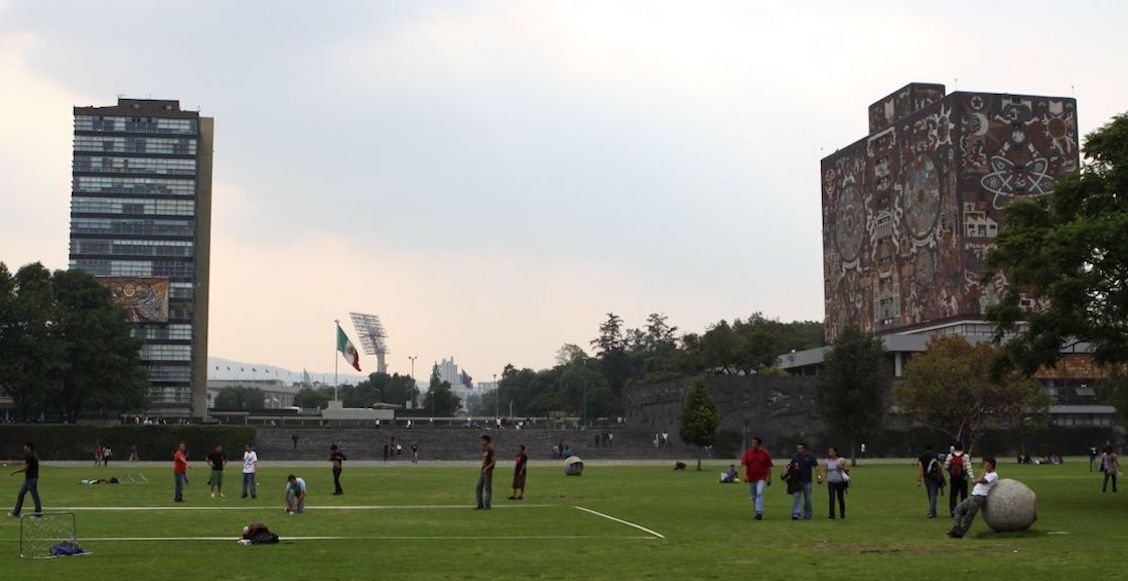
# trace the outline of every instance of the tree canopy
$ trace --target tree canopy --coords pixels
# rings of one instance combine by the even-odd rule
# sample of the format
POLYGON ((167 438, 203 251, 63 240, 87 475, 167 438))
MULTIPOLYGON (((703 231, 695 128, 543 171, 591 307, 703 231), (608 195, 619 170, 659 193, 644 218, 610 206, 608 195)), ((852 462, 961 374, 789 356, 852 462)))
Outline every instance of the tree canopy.
MULTIPOLYGON (((586 416, 590 418, 611 417, 621 413, 623 392, 629 385, 654 383, 693 375, 770 373, 779 355, 788 351, 819 346, 823 340, 822 323, 809 321, 785 323, 754 313, 745 320, 720 321, 701 334, 690 333, 679 336, 679 329, 662 313, 650 313, 640 328, 628 328, 626 322, 615 313, 608 313, 590 344, 593 356, 576 344, 565 344, 557 351, 554 367, 538 370, 507 365, 500 378, 501 407, 507 410, 511 401, 516 415, 546 415, 555 412, 584 416, 586 394, 586 416)), ((485 393, 477 405, 474 413, 493 414, 495 393, 485 393)))
POLYGON ((259 388, 246 386, 229 386, 219 390, 214 401, 214 408, 220 410, 260 410, 264 408, 265 398, 263 391, 259 388))
POLYGON ((856 326, 848 326, 838 337, 833 347, 826 356, 822 373, 817 377, 816 390, 818 409, 833 433, 847 439, 850 445, 851 458, 856 458, 857 445, 882 427, 888 403, 888 397, 892 375, 884 360, 885 350, 882 338, 869 336, 856 326))
POLYGON ((0 389, 12 397, 17 420, 34 420, 53 417, 74 423, 84 411, 113 414, 144 409, 148 403, 149 387, 148 376, 140 362, 140 340, 136 339, 121 307, 113 301, 110 291, 89 274, 79 271, 57 271, 53 274, 38 263, 26 265, 13 274, 0 262, 0 389))
POLYGON ((1040 384, 1015 371, 996 378, 992 373, 992 365, 998 355, 999 348, 984 342, 973 345, 960 336, 937 336, 930 341, 926 352, 914 356, 905 368, 904 379, 893 389, 897 404, 904 413, 925 426, 947 434, 955 441, 963 442, 970 452, 987 429, 1043 424, 1046 420, 1045 412, 1051 402, 1043 393, 1040 384))
POLYGON ((1128 363, 1128 113, 1115 116, 1110 123, 1088 135, 1083 150, 1086 161, 1080 173, 1059 182, 1051 196, 1017 202, 1005 208, 1005 226, 999 235, 997 247, 989 254, 987 280, 1002 276, 1008 284, 1000 303, 989 308, 987 315, 1002 336, 1017 331, 1017 335, 1005 343, 1009 359, 1029 375, 1044 365, 1054 365, 1063 346, 1078 342, 1092 343, 1095 360, 1101 363, 1128 363))

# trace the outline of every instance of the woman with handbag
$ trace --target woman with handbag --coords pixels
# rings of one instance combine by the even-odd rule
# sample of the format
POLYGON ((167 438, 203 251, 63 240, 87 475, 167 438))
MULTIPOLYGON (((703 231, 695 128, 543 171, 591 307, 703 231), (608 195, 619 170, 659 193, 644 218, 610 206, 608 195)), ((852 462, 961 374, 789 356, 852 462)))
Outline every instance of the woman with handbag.
POLYGON ((819 476, 819 482, 826 481, 828 489, 829 509, 829 519, 835 519, 835 503, 837 497, 838 511, 840 518, 845 519, 845 495, 850 479, 848 462, 841 457, 836 447, 830 447, 827 452, 826 463, 819 476))

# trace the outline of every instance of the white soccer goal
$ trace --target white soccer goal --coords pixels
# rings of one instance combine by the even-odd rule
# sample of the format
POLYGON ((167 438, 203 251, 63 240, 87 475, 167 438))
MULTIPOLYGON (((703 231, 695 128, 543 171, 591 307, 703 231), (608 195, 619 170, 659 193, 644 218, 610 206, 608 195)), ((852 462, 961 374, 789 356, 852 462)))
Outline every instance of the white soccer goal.
POLYGON ((20 558, 31 558, 38 559, 58 556, 55 550, 57 546, 68 544, 77 548, 77 540, 76 521, 74 513, 33 513, 22 516, 20 520, 20 558))

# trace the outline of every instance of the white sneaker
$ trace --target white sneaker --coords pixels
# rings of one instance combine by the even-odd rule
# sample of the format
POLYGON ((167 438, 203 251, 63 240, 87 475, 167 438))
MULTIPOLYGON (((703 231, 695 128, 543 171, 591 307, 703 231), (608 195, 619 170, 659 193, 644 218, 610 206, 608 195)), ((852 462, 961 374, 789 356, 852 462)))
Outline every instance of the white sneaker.
POLYGON ((219 498, 225 498, 225 495, 221 493, 217 496, 219 496, 219 498))
POLYGON ((215 498, 216 496, 216 494, 215 493, 211 493, 210 496, 211 498, 215 498))

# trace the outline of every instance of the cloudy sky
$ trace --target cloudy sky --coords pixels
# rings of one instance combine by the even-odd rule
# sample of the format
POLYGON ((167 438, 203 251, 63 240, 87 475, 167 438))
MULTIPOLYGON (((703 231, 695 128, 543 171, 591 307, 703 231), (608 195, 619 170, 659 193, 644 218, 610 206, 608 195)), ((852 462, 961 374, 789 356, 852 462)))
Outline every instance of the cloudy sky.
POLYGON ((479 381, 508 364, 547 367, 563 342, 587 344, 608 311, 635 325, 656 310, 687 331, 757 311, 785 319, 822 319, 818 159, 865 135, 867 105, 910 81, 937 82, 967 90, 1077 96, 1083 133, 1128 108, 1128 52, 1122 49, 1127 10, 1119 3, 955 2, 938 11, 931 2, 707 2, 615 1, 209 2, 0 0, 0 260, 14 267, 36 260, 66 267, 72 105, 112 105, 118 95, 173 99, 216 119, 210 355, 300 369, 331 370, 334 320, 354 310, 381 314, 390 333, 391 369, 406 372, 413 353, 422 365, 452 355, 479 381))

